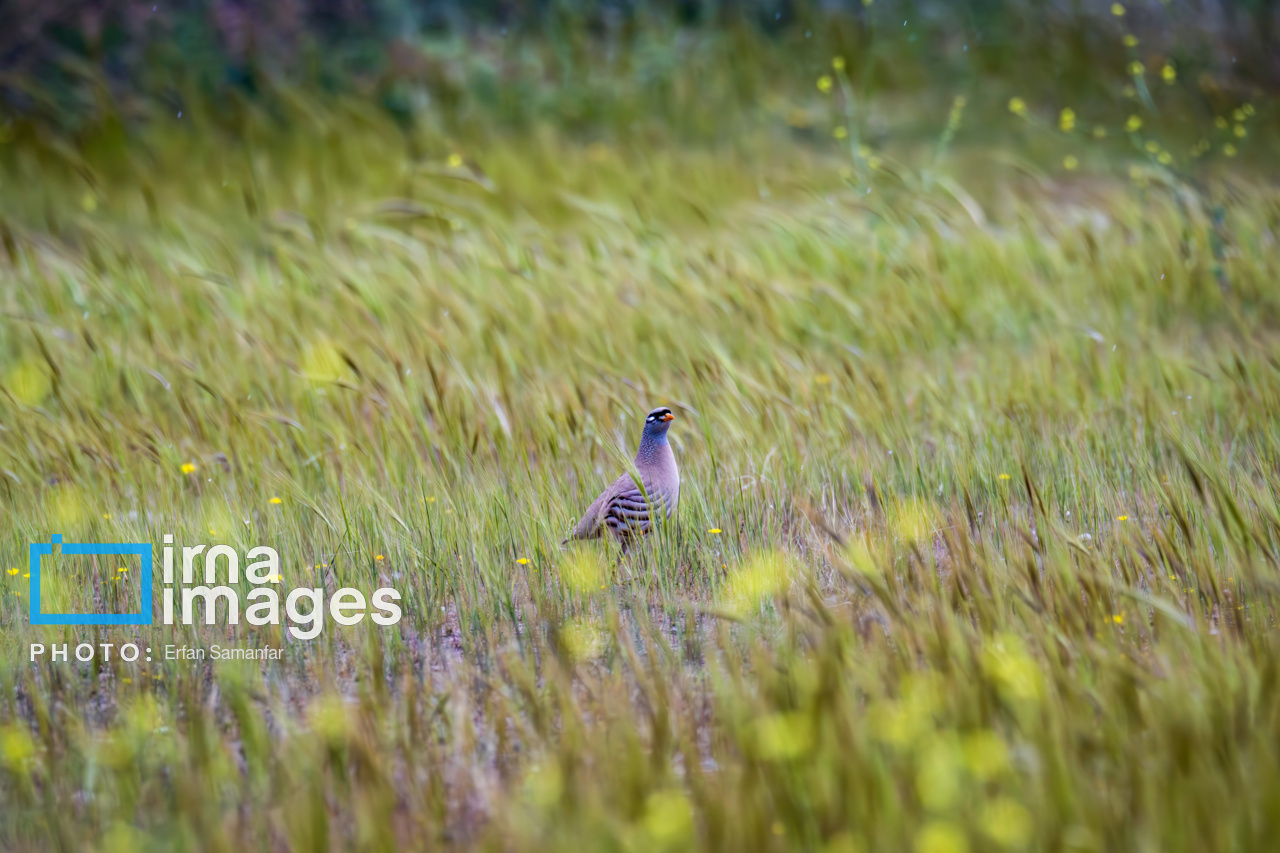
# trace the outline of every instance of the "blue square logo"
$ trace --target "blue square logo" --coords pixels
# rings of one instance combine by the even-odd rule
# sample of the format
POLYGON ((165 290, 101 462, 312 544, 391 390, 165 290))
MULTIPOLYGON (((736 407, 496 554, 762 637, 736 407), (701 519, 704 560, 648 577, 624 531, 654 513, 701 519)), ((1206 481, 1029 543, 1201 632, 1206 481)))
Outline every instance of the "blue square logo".
POLYGON ((29 570, 30 576, 30 624, 35 625, 153 625, 152 608, 152 544, 144 543, 63 543, 61 535, 54 533, 49 544, 35 543, 30 544, 29 570), (141 562, 141 612, 136 614, 42 613, 40 603, 40 568, 42 555, 53 555, 53 544, 60 544, 64 555, 137 555, 141 562))

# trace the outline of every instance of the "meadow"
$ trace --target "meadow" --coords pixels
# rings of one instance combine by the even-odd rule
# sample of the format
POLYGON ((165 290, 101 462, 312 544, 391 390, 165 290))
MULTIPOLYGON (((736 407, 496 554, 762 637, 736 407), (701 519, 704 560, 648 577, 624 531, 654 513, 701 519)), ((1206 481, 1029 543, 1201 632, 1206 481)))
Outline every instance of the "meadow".
MULTIPOLYGON (((614 131, 584 134, 571 126, 592 101, 505 130, 466 113, 408 130, 365 100, 277 91, 272 113, 234 103, 236 133, 195 107, 136 136, 110 126, 74 144, 12 133, 0 155, 0 555, 0 846, 7 850, 458 850, 1183 851, 1268 849, 1280 828, 1280 251, 1280 196, 1266 162, 1276 145, 1263 100, 1229 103, 1222 128, 1188 110, 1099 107, 1025 101, 1008 85, 860 100, 843 63, 821 54, 796 88, 757 92, 728 137, 700 138, 698 99, 731 90, 734 76, 673 78, 662 119, 621 88, 608 96, 614 131), (58 532, 69 541, 270 544, 281 554, 285 587, 399 589, 404 616, 395 627, 333 625, 303 642, 281 627, 211 625, 98 628, 29 626, 26 549, 58 532), (578 513, 632 458, 645 411, 668 404, 682 483, 678 520, 625 559, 607 542, 560 546, 578 513), (29 643, 128 642, 281 648, 281 661, 28 662, 29 643)), ((136 576, 102 563, 71 574, 46 567, 42 595, 76 609, 137 602, 136 576)))

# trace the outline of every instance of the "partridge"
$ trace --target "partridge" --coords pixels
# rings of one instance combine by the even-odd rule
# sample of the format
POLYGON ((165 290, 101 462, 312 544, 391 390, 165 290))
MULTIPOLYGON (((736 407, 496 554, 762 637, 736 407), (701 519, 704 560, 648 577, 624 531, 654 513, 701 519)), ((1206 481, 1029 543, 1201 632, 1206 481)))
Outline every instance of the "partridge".
POLYGON ((674 416, 668 407, 659 407, 647 414, 639 447, 634 462, 643 489, 630 473, 625 473, 612 483, 588 508, 579 521, 570 539, 597 539, 606 529, 623 547, 624 553, 631 545, 650 532, 659 516, 669 519, 675 512, 679 496, 679 474, 667 434, 674 416))

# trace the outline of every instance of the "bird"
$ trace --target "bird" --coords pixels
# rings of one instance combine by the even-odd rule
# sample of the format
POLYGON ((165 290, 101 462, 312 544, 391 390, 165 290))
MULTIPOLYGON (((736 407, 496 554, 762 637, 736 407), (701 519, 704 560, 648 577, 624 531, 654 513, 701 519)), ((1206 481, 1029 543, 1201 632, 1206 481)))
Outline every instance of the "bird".
POLYGON ((658 407, 649 412, 645 419, 640 443, 634 461, 636 471, 639 475, 639 485, 631 473, 624 473, 599 495, 586 510, 569 538, 565 542, 599 538, 606 530, 622 545, 623 553, 652 530, 658 515, 668 519, 675 513, 679 497, 680 478, 674 455, 667 436, 674 415, 668 407, 658 407))

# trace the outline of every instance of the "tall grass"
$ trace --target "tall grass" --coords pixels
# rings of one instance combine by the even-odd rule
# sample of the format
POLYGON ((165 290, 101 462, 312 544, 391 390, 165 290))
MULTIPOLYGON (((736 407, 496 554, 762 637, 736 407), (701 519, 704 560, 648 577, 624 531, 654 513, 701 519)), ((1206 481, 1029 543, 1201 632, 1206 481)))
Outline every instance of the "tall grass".
MULTIPOLYGON (((1009 169, 1035 140, 990 154, 972 145, 918 145, 907 131, 882 145, 886 166, 851 178, 848 161, 778 121, 708 150, 655 139, 586 141, 548 126, 524 137, 399 130, 367 107, 297 102, 308 131, 229 142, 208 129, 155 129, 145 144, 123 143, 116 175, 99 152, 27 144, 6 155, 0 319, 0 555, 0 684, 0 844, 14 850, 533 848, 769 850, 1266 849, 1280 813, 1280 677, 1276 629, 1280 380, 1275 189, 1255 174, 1208 173, 1222 222, 1164 184, 1009 169), (40 629, 26 624, 25 548, 59 532, 69 541, 158 541, 171 531, 181 543, 272 544, 283 557, 285 586, 399 588, 406 615, 396 628, 328 626, 317 640, 297 641, 281 628, 40 629), (647 409, 671 405, 683 496, 677 523, 624 561, 605 542, 560 549, 573 517, 626 465, 647 409), (279 663, 27 663, 29 642, 126 642, 283 647, 279 663)), ((119 580, 47 569, 49 591, 85 610, 119 580)))

